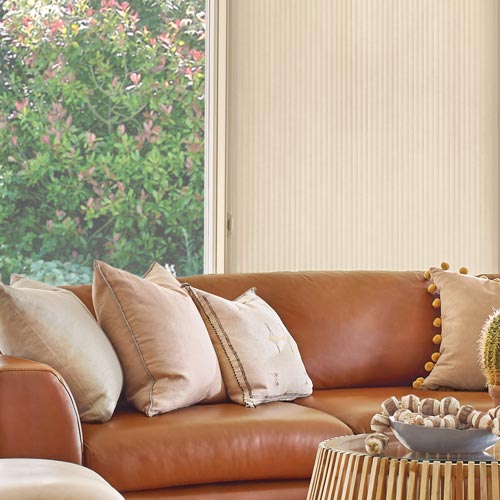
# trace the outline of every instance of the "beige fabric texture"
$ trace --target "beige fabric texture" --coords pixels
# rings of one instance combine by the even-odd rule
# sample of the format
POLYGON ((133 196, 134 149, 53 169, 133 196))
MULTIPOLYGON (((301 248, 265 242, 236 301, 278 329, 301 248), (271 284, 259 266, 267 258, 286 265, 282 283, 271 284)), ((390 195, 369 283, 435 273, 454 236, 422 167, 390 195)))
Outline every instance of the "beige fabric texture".
POLYGON ((87 422, 102 422, 110 419, 118 401, 123 383, 123 375, 117 355, 108 339, 84 304, 72 292, 17 276, 12 277, 12 286, 0 284, 0 349, 4 354, 27 358, 45 363, 53 367, 62 375, 72 392, 82 421, 87 422))
POLYGON ((303 363, 296 343, 275 311, 251 289, 233 301, 228 300, 191 287, 186 286, 198 308, 210 333, 218 357, 227 391, 231 401, 250 407, 273 401, 287 401, 310 395, 312 391, 312 384, 303 363))
POLYGON ((486 384, 485 376, 482 372, 478 350, 478 343, 481 333, 482 326, 494 310, 500 308, 500 283, 489 280, 442 270, 438 268, 431 268, 431 278, 437 287, 441 298, 442 338, 440 349, 440 357, 430 374, 425 378, 423 387, 427 389, 452 388, 459 390, 481 390, 485 388, 486 384))
POLYGON ((114 488, 95 472, 86 467, 70 463, 51 460, 18 458, 12 459, 0 459, 0 498, 6 500, 124 500, 123 496, 117 492, 114 488))
POLYGON ((168 271, 155 263, 143 279, 139 277, 96 260, 94 266, 93 299, 98 321, 112 342, 123 366, 127 399, 139 410, 150 416, 201 402, 210 402, 224 399, 225 395, 222 378, 214 349, 202 320, 186 291, 168 271))

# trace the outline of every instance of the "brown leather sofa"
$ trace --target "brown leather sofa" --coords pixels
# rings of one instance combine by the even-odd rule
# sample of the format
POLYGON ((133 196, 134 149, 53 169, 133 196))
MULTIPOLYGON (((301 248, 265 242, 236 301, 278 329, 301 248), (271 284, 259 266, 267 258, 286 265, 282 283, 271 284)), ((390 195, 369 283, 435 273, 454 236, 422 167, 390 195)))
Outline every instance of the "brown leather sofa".
MULTIPOLYGON (((129 500, 198 499, 305 499, 318 442, 333 436, 367 432, 371 416, 378 411, 380 402, 392 395, 399 397, 412 391, 411 382, 423 373, 423 366, 435 349, 431 341, 435 332, 432 321, 436 315, 421 272, 352 271, 348 272, 291 272, 195 276, 182 279, 199 288, 232 300, 251 287, 276 310, 296 340, 314 387, 314 395, 291 403, 271 403, 249 409, 232 403, 194 406, 149 418, 122 402, 110 421, 103 424, 81 424, 67 386, 58 374, 49 367, 36 362, 0 356, 0 457, 24 457, 49 458, 84 464, 99 473, 129 500)), ((486 392, 457 392, 453 396, 482 410, 493 406, 486 392)), ((70 288, 93 310, 90 284, 70 288)), ((418 391, 421 397, 437 394, 429 391, 418 391)))

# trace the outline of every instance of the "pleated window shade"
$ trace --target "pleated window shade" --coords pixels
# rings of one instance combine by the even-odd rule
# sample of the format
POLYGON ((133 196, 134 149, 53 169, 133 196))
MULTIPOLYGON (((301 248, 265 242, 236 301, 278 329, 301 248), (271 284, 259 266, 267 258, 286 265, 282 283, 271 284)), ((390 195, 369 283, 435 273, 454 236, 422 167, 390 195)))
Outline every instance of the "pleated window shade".
POLYGON ((456 266, 465 265, 479 273, 499 270, 498 92, 498 0, 228 0, 227 27, 227 125, 226 146, 227 208, 230 219, 226 245, 226 272, 311 269, 424 269, 445 259, 456 266))

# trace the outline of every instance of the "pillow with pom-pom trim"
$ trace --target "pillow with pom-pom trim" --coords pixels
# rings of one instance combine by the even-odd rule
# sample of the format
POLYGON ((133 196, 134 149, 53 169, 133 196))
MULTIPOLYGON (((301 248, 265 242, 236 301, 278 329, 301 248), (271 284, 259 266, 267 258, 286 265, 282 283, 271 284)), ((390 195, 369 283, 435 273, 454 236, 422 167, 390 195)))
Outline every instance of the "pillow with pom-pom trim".
POLYGON ((447 388, 459 390, 483 390, 486 386, 486 380, 481 368, 477 347, 483 325, 494 309, 500 308, 500 283, 483 277, 469 276, 464 268, 457 273, 434 267, 427 276, 433 281, 428 288, 430 294, 440 294, 433 301, 433 306, 441 309, 441 316, 434 319, 433 326, 442 330, 433 336, 433 342, 440 346, 439 353, 434 353, 431 361, 425 364, 425 370, 430 373, 424 378, 419 378, 416 382, 419 387, 433 390, 447 388))

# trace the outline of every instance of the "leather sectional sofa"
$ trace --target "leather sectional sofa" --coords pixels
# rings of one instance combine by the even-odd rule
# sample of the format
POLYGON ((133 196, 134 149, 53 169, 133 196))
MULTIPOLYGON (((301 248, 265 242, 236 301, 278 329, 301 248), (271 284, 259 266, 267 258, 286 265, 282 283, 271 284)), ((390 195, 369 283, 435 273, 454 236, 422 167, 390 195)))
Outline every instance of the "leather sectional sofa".
MULTIPOLYGON (((183 279, 195 287, 232 300, 251 287, 275 309, 295 339, 314 387, 313 395, 294 402, 276 402, 248 408, 232 403, 193 406, 149 418, 122 401, 110 421, 102 424, 81 424, 72 397, 65 383, 53 369, 36 361, 0 356, 0 457, 23 457, 48 458, 83 464, 99 473, 129 500, 202 499, 305 499, 319 441, 333 436, 369 432, 370 419, 385 398, 415 392, 421 397, 436 396, 436 392, 411 390, 411 381, 424 374, 423 367, 436 347, 431 340, 436 331, 432 324, 436 315, 421 272, 352 271, 348 272, 287 272, 191 276, 183 279)), ((493 406, 487 392, 453 392, 460 401, 484 410, 493 406)), ((93 311, 91 285, 68 287, 93 311)), ((439 398, 450 393, 440 392, 439 398)))

